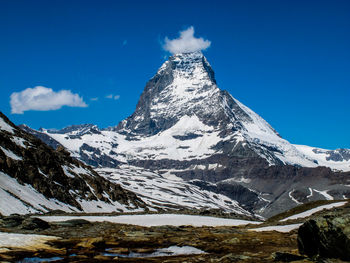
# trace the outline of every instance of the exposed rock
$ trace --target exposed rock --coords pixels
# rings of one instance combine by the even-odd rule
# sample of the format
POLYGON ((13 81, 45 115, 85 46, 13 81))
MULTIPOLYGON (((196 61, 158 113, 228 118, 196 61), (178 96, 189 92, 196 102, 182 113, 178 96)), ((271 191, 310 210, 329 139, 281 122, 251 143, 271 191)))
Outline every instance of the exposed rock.
POLYGON ((53 223, 56 225, 61 226, 72 227, 76 227, 84 225, 90 224, 90 222, 86 220, 82 219, 71 219, 73 220, 68 220, 60 222, 53 223))
POLYGON ((7 228, 16 227, 22 224, 22 223, 25 219, 25 217, 17 214, 14 214, 7 217, 2 218, 0 221, 0 225, 7 228))
POLYGON ((27 230, 44 229, 46 229, 50 227, 49 223, 39 218, 31 217, 26 219, 22 222, 21 228, 27 230))
POLYGON ((277 252, 273 254, 274 261, 281 262, 291 262, 304 259, 305 257, 298 255, 293 254, 285 252, 277 252))
POLYGON ((23 206, 19 208, 17 206, 4 208, 0 212, 13 213, 46 212, 50 210, 50 205, 55 209, 61 209, 66 211, 85 211, 82 204, 97 201, 96 208, 88 207, 89 211, 101 211, 102 206, 106 205, 113 208, 112 202, 118 202, 115 206, 115 211, 119 211, 123 206, 137 208, 146 206, 134 193, 123 189, 120 185, 115 182, 111 182, 98 175, 92 168, 77 160, 71 157, 69 152, 60 144, 55 151, 40 140, 15 126, 5 115, 0 112, 0 117, 7 127, 11 127, 11 133, 0 128, 0 166, 1 178, 5 182, 12 178, 16 180, 20 186, 17 187, 25 189, 28 193, 22 197, 16 189, 15 185, 13 190, 10 184, 4 183, 4 186, 0 184, 0 188, 8 194, 12 198, 12 202, 22 202, 23 206), (30 198, 29 192, 37 197, 30 198), (38 195, 44 195, 40 197, 41 202, 38 202, 38 195))
POLYGON ((329 214, 324 216, 312 219, 304 223, 298 230, 298 245, 300 253, 312 257, 319 256, 327 258, 338 258, 344 260, 350 260, 350 214, 340 215, 329 214))
POLYGON ((80 243, 77 244, 77 247, 88 248, 93 248, 103 246, 101 245, 105 244, 105 240, 101 237, 97 237, 95 238, 87 238, 83 239, 80 243))
POLYGON ((272 262, 271 254, 277 251, 294 254, 297 249, 296 235, 290 233, 245 231, 245 229, 232 227, 193 227, 189 226, 177 227, 164 226, 160 227, 143 227, 128 225, 119 225, 106 222, 94 222, 90 224, 75 228, 64 226, 52 225, 48 230, 25 230, 29 233, 61 237, 48 243, 46 248, 40 247, 29 252, 25 248, 14 251, 10 250, 5 251, 0 249, 0 261, 5 259, 8 254, 12 256, 9 261, 14 262, 21 262, 22 258, 32 259, 43 258, 50 259, 59 255, 62 259, 56 262, 112 262, 117 253, 120 260, 124 262, 206 262, 238 262, 243 263, 272 262), (194 254, 157 257, 146 257, 160 249, 165 249, 172 246, 183 247, 188 246, 202 250, 204 254, 194 254), (138 253, 144 254, 144 258, 139 257, 138 253))

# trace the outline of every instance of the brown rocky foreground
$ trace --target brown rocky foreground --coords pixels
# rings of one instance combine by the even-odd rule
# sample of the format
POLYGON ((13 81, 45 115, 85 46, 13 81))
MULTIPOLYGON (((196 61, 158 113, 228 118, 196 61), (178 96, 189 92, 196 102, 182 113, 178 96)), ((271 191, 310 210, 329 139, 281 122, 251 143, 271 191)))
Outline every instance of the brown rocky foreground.
MULTIPOLYGON (((14 215, 0 218, 0 246, 3 232, 12 233, 46 235, 43 239, 25 246, 9 247, 4 246, 0 247, 0 262, 138 262, 289 262, 321 262, 326 263, 347 262, 336 259, 320 258, 315 252, 309 258, 304 255, 300 255, 298 248, 298 229, 283 233, 275 231, 256 232, 250 229, 261 226, 253 225, 234 227, 223 226, 219 227, 168 226, 146 227, 105 222, 91 222, 81 219, 75 219, 67 221, 50 223, 34 217, 14 215), (164 254, 160 257, 150 257, 152 253, 173 246, 180 248, 194 248, 204 252, 200 254, 176 255, 164 254)), ((319 250, 320 245, 316 241, 320 240, 323 245, 323 240, 316 237, 335 232, 338 236, 343 233, 348 237, 348 223, 347 218, 350 213, 350 205, 321 211, 311 217, 309 221, 304 218, 281 223, 280 219, 303 210, 307 210, 321 204, 313 203, 290 211, 266 221, 262 226, 311 222, 315 220, 321 222, 327 221, 331 222, 326 229, 323 224, 313 233, 311 244, 307 239, 303 239, 303 248, 311 247, 319 250), (339 226, 334 232, 336 221, 339 226), (321 228, 327 230, 321 233, 321 228)), ((328 246, 332 251, 336 251, 335 246, 340 248, 337 242, 329 242, 328 246)), ((344 239, 347 247, 348 239, 344 239)), ((332 240, 331 236, 326 240, 332 240)), ((331 256, 341 258, 335 255, 331 256)))
MULTIPOLYGON (((299 260, 293 262, 310 262, 299 255, 297 245, 297 231, 295 230, 289 233, 249 231, 243 227, 195 227, 187 226, 175 227, 171 226, 145 227, 115 224, 106 222, 98 223, 91 223, 81 220, 73 220, 67 223, 52 223, 48 226, 35 227, 31 230, 23 229, 23 226, 0 228, 1 232, 13 232, 31 234, 40 234, 61 237, 59 239, 46 242, 46 246, 38 245, 38 247, 16 248, 3 251, 0 255, 0 260, 11 262, 19 261, 25 258, 33 258, 37 257, 44 258, 48 261, 52 259, 58 259, 54 262, 180 262, 263 262, 299 260), (205 254, 138 258, 126 256, 132 253, 139 253, 146 256, 160 248, 166 248, 171 246, 191 246, 206 252, 205 254)), ((35 223, 40 226, 40 221, 35 223)))

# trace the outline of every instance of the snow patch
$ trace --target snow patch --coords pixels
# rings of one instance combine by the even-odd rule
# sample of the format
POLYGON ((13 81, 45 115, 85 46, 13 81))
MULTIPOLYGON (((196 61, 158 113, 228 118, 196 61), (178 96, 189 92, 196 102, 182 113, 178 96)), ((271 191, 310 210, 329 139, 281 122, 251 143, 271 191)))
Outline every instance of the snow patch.
POLYGON ((328 167, 334 170, 343 171, 350 171, 350 160, 346 161, 346 160, 341 161, 337 161, 327 160, 329 156, 328 152, 329 150, 313 147, 302 145, 294 145, 297 149, 305 155, 317 161, 317 166, 323 166, 328 167))
MULTIPOLYGON (((44 247, 46 242, 55 240, 60 239, 59 237, 42 235, 26 234, 20 234, 10 233, 0 232, 0 248, 30 248, 33 247, 33 248, 44 247)), ((49 247, 48 244, 47 247, 49 247)), ((1 253, 1 249, 0 250, 1 253)))
POLYGON ((312 190, 322 195, 327 199, 325 200, 334 200, 333 196, 329 195, 328 192, 329 190, 320 191, 315 189, 312 190))
POLYGON ((269 226, 257 228, 249 229, 249 231, 255 231, 259 232, 268 231, 274 231, 286 233, 299 228, 302 224, 291 224, 289 225, 285 225, 269 226))
POLYGON ((121 224, 127 224, 143 226, 147 227, 156 226, 170 225, 174 226, 189 225, 197 227, 208 226, 235 226, 251 224, 259 224, 262 222, 233 219, 220 218, 216 217, 200 216, 189 215, 175 214, 146 214, 144 215, 133 215, 111 216, 40 216, 39 218, 48 222, 56 222, 69 220, 74 219, 84 219, 93 222, 103 222, 103 221, 121 224))
POLYGON ((13 136, 11 139, 14 143, 23 148, 27 148, 27 147, 24 143, 24 142, 28 142, 24 139, 16 136, 13 136))
POLYGON ((233 212, 250 216, 251 214, 240 206, 238 202, 224 195, 219 194, 204 190, 190 183, 181 180, 169 178, 150 171, 145 169, 131 166, 123 165, 120 169, 116 168, 99 168, 95 170, 102 176, 111 181, 120 184, 123 188, 135 193, 147 204, 152 207, 159 207, 163 208, 168 207, 174 208, 205 209, 221 209, 228 212, 233 212))
POLYGON ((312 215, 313 214, 317 212, 321 211, 325 209, 331 209, 333 208, 342 206, 346 204, 348 202, 346 201, 342 201, 344 202, 340 202, 324 205, 320 206, 306 211, 298 214, 293 215, 284 219, 280 220, 281 222, 285 221, 290 220, 301 218, 305 218, 312 215))
POLYGON ((20 157, 15 154, 11 151, 4 148, 0 146, 0 149, 4 152, 6 156, 12 159, 17 161, 21 161, 23 160, 22 157, 20 157))
POLYGON ((63 203, 55 199, 48 199, 40 193, 30 185, 26 184, 22 185, 18 183, 16 179, 13 178, 2 172, 0 172, 0 193, 1 197, 5 197, 0 199, 0 213, 4 215, 8 215, 12 213, 25 214, 32 212, 48 212, 48 210, 54 210, 59 209, 68 212, 76 211, 76 212, 80 211, 78 209, 69 205, 63 203))
POLYGON ((298 205, 302 204, 302 203, 295 199, 292 195, 292 193, 296 190, 294 189, 288 193, 289 196, 291 200, 298 204, 298 205))
POLYGON ((6 131, 10 133, 14 134, 14 128, 12 127, 7 123, 3 120, 4 119, 0 117, 0 130, 6 131))

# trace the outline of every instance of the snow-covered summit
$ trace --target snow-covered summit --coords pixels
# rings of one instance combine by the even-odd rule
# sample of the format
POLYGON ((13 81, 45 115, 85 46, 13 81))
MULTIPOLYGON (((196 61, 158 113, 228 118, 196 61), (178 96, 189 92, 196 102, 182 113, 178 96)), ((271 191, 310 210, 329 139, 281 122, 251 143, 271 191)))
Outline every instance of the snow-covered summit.
MULTIPOLYGON (((137 105, 135 112, 116 127, 100 130, 89 127, 72 127, 63 132, 51 132, 44 129, 40 136, 45 139, 49 137, 69 150, 71 155, 95 167, 119 169, 118 174, 126 167, 137 167, 147 170, 164 178, 181 179, 211 192, 225 195, 240 202, 244 208, 265 216, 270 216, 286 208, 291 208, 300 203, 325 198, 343 199, 350 197, 346 173, 336 175, 332 170, 350 171, 350 153, 346 150, 339 150, 335 152, 293 145, 283 138, 259 115, 217 86, 213 70, 201 52, 174 54, 164 63, 146 85, 137 105), (310 195, 309 187, 318 193, 324 193, 310 195), (321 167, 311 170, 310 167, 326 166, 332 169, 321 167)), ((149 186, 145 183, 155 177, 146 177, 141 183, 145 189, 139 189, 147 193, 149 186)), ((169 191, 160 186, 159 196, 166 197, 169 191)), ((133 172, 125 178, 127 185, 133 176, 138 180, 133 172)))
MULTIPOLYGON (((158 144, 151 146, 155 149, 162 149, 165 141, 169 142, 173 139, 165 139, 164 135, 170 131, 186 118, 191 118, 195 116, 197 121, 203 125, 211 127, 209 132, 202 132, 200 136, 207 139, 200 142, 209 147, 203 151, 209 154, 238 154, 242 156, 253 155, 263 157, 270 164, 297 164, 303 166, 316 166, 314 160, 307 157, 279 135, 267 122, 254 112, 234 98, 226 91, 219 89, 215 79, 214 72, 204 55, 200 52, 174 54, 162 65, 155 75, 147 84, 134 113, 128 118, 120 123, 116 130, 121 133, 128 134, 129 138, 141 140, 146 137, 159 136, 158 144), (208 137, 203 135, 210 133, 208 137)), ((190 154, 185 155, 200 158, 196 149, 186 144, 187 150, 190 154)), ((172 158, 174 151, 169 152, 171 147, 165 147, 165 152, 162 151, 162 158, 172 158)), ((177 149, 183 147, 183 140, 170 144, 175 145, 177 149)), ((178 159, 184 156, 178 149, 177 153, 178 159)), ((140 146, 137 151, 142 152, 145 147, 140 146)), ((198 144, 198 140, 192 142, 198 144)))
MULTIPOLYGON (((200 160, 219 155, 245 159, 239 166, 249 166, 253 157, 264 160, 267 165, 277 165, 288 164, 305 167, 315 167, 321 165, 325 165, 333 168, 333 164, 341 160, 319 162, 315 154, 310 154, 282 138, 264 119, 233 97, 226 91, 219 88, 215 79, 214 72, 204 55, 200 52, 174 54, 161 66, 157 72, 148 82, 138 102, 135 112, 116 127, 102 130, 93 125, 79 125, 71 126, 59 131, 42 130, 44 134, 49 136, 70 150, 77 157, 92 165, 113 167, 120 162, 159 160, 172 160, 181 161, 200 160)), ((350 170, 350 160, 342 159, 344 170, 350 170)), ((177 165, 180 169, 190 169, 192 164, 186 163, 185 167, 177 165)), ((217 160, 210 163, 212 167, 220 166, 217 160)))

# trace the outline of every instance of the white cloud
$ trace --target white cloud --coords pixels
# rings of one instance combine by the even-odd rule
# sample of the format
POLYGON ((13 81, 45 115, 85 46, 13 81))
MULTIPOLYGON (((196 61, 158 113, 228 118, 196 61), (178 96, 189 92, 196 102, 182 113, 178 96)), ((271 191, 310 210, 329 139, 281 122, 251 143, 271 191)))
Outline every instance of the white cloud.
POLYGON ((174 39, 172 40, 168 39, 168 37, 165 38, 165 43, 162 47, 167 51, 171 52, 173 54, 181 53, 185 53, 199 51, 207 49, 211 44, 211 41, 207 40, 205 40, 202 38, 198 38, 194 37, 194 30, 193 26, 192 26, 187 29, 179 32, 180 34, 179 38, 174 39))
POLYGON ((69 90, 61 90, 57 92, 53 91, 51 88, 47 88, 42 86, 37 86, 33 88, 28 88, 20 92, 16 92, 12 93, 10 97, 11 113, 16 114, 22 114, 26 111, 32 110, 43 111, 55 110, 59 109, 63 106, 78 107, 86 107, 88 106, 78 94, 74 94, 69 90))
POLYGON ((91 101, 97 101, 98 99, 98 97, 93 97, 95 98, 90 98, 91 101))
POLYGON ((120 95, 116 95, 110 94, 106 96, 105 97, 105 98, 117 100, 120 98, 120 95))

